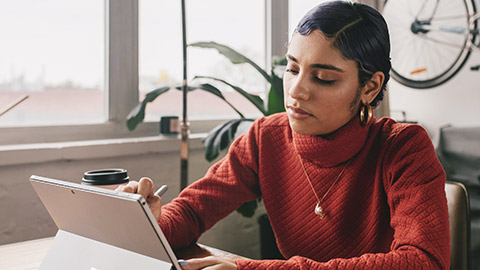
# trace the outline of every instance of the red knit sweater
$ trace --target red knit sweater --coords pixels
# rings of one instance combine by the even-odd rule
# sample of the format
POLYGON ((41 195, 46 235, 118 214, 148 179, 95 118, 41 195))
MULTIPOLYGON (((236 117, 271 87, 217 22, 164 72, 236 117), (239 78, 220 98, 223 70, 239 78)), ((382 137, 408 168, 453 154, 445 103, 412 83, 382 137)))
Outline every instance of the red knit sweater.
POLYGON ((449 269, 449 235, 448 212, 444 188, 445 175, 427 133, 420 126, 403 124, 384 118, 365 127, 361 126, 357 117, 327 137, 298 135, 290 129, 286 114, 282 113, 257 120, 248 133, 242 136, 233 143, 228 154, 220 161, 210 168, 204 178, 194 183, 182 192, 179 197, 163 207, 159 224, 174 248, 187 246, 218 221, 236 209, 244 202, 262 197, 281 252, 287 260, 236 260, 239 269, 449 269), (322 221, 314 213, 316 199, 301 167, 300 155, 304 161, 306 170, 319 197, 329 189, 347 161, 351 161, 339 180, 330 191, 322 203, 326 216, 322 221))

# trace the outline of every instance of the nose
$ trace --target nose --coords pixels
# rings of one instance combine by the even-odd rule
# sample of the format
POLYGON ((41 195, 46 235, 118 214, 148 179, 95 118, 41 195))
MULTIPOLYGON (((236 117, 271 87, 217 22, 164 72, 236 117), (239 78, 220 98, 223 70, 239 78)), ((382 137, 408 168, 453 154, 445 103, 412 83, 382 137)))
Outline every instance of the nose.
POLYGON ((298 74, 298 75, 290 79, 290 84, 288 88, 287 86, 289 96, 293 99, 302 100, 308 100, 310 96, 308 91, 306 87, 306 79, 302 74, 298 74))

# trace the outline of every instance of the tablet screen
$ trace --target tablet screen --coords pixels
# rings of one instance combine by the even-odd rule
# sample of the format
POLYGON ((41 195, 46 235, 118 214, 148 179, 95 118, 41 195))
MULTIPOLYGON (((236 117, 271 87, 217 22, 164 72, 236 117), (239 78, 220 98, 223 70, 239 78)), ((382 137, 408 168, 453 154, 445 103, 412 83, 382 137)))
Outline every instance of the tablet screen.
POLYGON ((174 254, 154 218, 142 195, 120 192, 58 180, 33 175, 30 180, 35 190, 59 229, 68 232, 140 254, 160 260, 170 262, 178 262, 174 254))

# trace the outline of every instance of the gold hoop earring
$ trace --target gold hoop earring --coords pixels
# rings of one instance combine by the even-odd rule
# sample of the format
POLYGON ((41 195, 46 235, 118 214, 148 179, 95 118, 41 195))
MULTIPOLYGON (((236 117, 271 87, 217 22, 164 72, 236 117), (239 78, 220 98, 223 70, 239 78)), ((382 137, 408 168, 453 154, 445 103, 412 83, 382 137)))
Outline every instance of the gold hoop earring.
POLYGON ((373 110, 369 103, 365 104, 362 104, 362 106, 360 109, 360 114, 359 112, 361 124, 364 126, 369 125, 373 118, 373 110))

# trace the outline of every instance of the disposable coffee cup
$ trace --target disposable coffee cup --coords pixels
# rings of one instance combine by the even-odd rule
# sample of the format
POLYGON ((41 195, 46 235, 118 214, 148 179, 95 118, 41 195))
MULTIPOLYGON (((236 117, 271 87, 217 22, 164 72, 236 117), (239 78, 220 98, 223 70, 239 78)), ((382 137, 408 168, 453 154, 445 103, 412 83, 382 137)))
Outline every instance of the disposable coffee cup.
POLYGON ((127 173, 127 170, 123 169, 111 168, 113 169, 107 169, 93 170, 85 172, 82 180, 82 184, 100 187, 114 190, 121 185, 127 184, 129 181, 129 177, 127 173))

